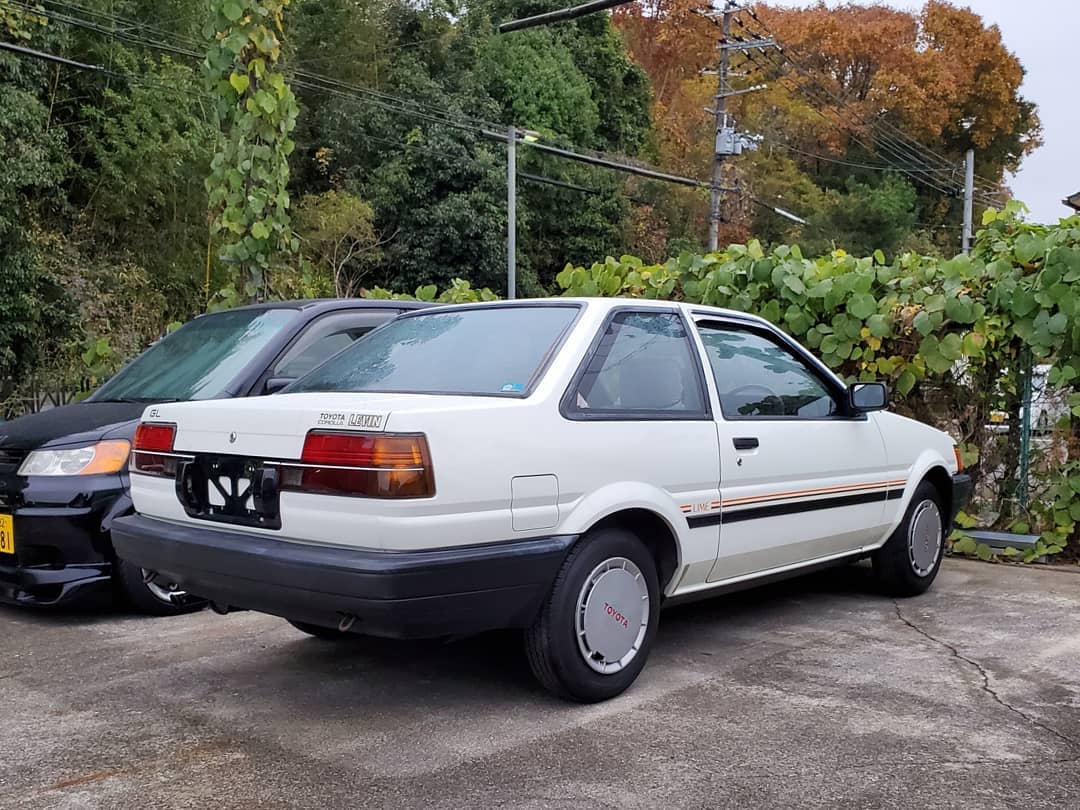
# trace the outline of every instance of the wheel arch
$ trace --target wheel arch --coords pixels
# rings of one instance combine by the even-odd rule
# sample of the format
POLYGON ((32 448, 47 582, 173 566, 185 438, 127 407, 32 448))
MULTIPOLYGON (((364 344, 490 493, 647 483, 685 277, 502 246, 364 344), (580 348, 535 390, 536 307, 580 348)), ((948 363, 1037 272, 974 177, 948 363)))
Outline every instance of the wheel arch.
POLYGON ((621 509, 608 514, 597 521, 590 527, 589 532, 607 528, 618 528, 634 534, 646 545, 656 563, 661 594, 665 592, 679 568, 681 555, 678 538, 673 528, 662 515, 647 508, 635 507, 621 509))
MULTIPOLYGON (((946 516, 954 515, 953 506, 952 477, 945 467, 939 463, 929 467, 917 483, 927 482, 933 485, 939 494, 944 512, 946 516)), ((951 527, 945 526, 946 535, 950 531, 951 527)))

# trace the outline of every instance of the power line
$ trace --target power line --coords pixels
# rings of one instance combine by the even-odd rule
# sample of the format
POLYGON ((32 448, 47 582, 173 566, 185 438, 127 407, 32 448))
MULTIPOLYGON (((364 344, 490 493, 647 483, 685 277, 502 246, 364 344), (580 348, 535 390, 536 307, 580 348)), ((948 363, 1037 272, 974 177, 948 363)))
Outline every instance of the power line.
MULTIPOLYGON (((296 69, 290 82, 295 86, 362 101, 391 112, 411 116, 418 119, 505 140, 502 125, 367 88, 296 69)), ((524 141, 527 145, 571 159, 627 173, 690 186, 708 185, 698 180, 665 173, 647 166, 629 164, 601 154, 590 154, 528 141, 524 141)), ((62 21, 110 36, 119 36, 147 48, 163 50, 201 59, 203 54, 166 43, 146 40, 76 18, 52 13, 62 21)), ((112 15, 113 22, 132 22, 112 15)), ((23 5, 15 0, 11 0, 13 5, 23 5)))
POLYGON ((870 170, 892 172, 899 172, 896 166, 888 164, 874 164, 852 161, 798 148, 786 142, 766 136, 759 136, 772 145, 776 147, 805 157, 845 166, 870 170))
MULTIPOLYGON (((839 125, 848 130, 850 137, 869 152, 881 154, 895 169, 921 184, 949 197, 959 196, 960 186, 947 183, 958 175, 958 167, 936 168, 926 162, 921 155, 901 145, 886 135, 876 149, 870 146, 859 137, 851 123, 832 104, 822 101, 821 97, 804 84, 784 74, 778 74, 776 81, 790 91, 803 96, 812 103, 810 109, 827 118, 820 110, 825 109, 835 116, 839 125)), ((998 205, 997 201, 987 194, 979 192, 980 203, 987 205, 998 205)), ((836 107, 846 107, 845 102, 833 95, 836 107)), ((749 58, 756 63, 758 59, 749 53, 749 58)), ((781 66, 773 64, 771 69, 778 70, 781 66)), ((811 78, 809 74, 799 74, 811 78)), ((863 120, 863 126, 869 128, 863 120)))
POLYGON ((590 0, 577 6, 561 9, 503 23, 498 26, 499 33, 508 33, 538 26, 553 24, 635 2, 637 0, 590 0))
POLYGON ((78 69, 112 75, 119 77, 120 75, 102 66, 86 64, 57 55, 28 48, 0 40, 0 50, 5 50, 26 56, 32 57, 78 69))
MULTIPOLYGON (((532 182, 574 191, 594 196, 609 196, 609 192, 564 181, 540 175, 536 175, 518 171, 517 178, 532 182)), ((627 194, 623 194, 629 201, 641 205, 650 205, 650 203, 637 197, 627 194)))
MULTIPOLYGON (((885 131, 890 133, 894 147, 902 150, 905 148, 918 159, 925 161, 931 160, 946 168, 936 170, 954 176, 959 166, 929 147, 919 142, 885 119, 880 117, 876 121, 885 131)), ((792 50, 778 44, 779 53, 800 72, 809 77, 809 72, 792 54, 792 50)), ((1000 186, 984 178, 979 178, 984 184, 983 189, 996 197, 1000 195, 1000 186)), ((765 32, 772 36, 776 37, 752 9, 748 9, 751 16, 765 32)), ((827 88, 821 88, 839 105, 850 108, 846 101, 838 97, 827 88)), ((867 126, 867 121, 857 114, 855 115, 867 126)), ((989 197, 989 193, 983 195, 989 197)))

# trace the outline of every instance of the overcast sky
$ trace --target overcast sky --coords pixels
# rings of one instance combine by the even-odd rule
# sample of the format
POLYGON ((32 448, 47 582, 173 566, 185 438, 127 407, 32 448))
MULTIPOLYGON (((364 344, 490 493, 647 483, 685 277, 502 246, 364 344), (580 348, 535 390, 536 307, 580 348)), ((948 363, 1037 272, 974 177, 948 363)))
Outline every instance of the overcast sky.
MULTIPOLYGON (((1019 172, 1009 183, 1015 197, 1025 202, 1031 209, 1031 220, 1053 223, 1072 212, 1060 200, 1080 190, 1080 33, 1080 0, 953 0, 954 4, 970 8, 990 24, 998 25, 1007 48, 1017 55, 1026 71, 1022 94, 1037 105, 1043 128, 1044 145, 1026 158, 1019 172)), ((924 3, 911 0, 887 0, 886 5, 909 10, 918 10, 924 3)), ((780 5, 797 6, 813 5, 805 0, 769 0, 780 5)), ((980 170, 976 154, 976 174, 980 170)))

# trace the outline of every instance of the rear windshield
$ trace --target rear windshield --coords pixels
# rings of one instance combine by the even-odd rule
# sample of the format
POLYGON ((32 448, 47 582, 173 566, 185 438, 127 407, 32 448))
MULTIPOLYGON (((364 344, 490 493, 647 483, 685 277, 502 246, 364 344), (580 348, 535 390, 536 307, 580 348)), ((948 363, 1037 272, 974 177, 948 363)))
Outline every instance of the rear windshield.
POLYGON ((350 392, 423 393, 508 396, 526 396, 542 370, 546 360, 577 315, 577 305, 491 307, 428 313, 400 318, 366 336, 287 388, 287 392, 350 392))
POLYGON ((196 400, 220 397, 239 374, 270 341, 299 315, 296 309, 245 309, 209 314, 190 321, 158 342, 109 380, 94 396, 94 401, 145 401, 150 402, 196 400))

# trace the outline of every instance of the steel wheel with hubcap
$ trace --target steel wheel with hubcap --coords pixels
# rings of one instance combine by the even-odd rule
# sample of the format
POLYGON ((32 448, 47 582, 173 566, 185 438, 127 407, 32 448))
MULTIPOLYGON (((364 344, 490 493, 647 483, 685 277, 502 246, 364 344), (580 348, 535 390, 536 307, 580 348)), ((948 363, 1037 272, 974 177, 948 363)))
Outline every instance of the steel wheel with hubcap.
POLYGON ((578 647, 590 667, 603 675, 620 671, 631 662, 638 652, 648 629, 649 611, 649 598, 648 589, 640 569, 630 560, 624 557, 614 557, 601 562, 589 576, 579 594, 576 616, 578 647))
POLYGON ((525 634, 530 667, 543 686, 558 696, 581 702, 594 702, 614 697, 631 685, 644 666, 658 625, 659 590, 655 561, 643 542, 632 533, 619 529, 605 529, 583 536, 568 555, 537 618, 525 634))
POLYGON ((924 480, 916 489, 903 519, 888 540, 872 557, 875 572, 887 591, 895 596, 909 596, 921 594, 929 588, 939 571, 942 559, 946 529, 941 494, 933 484, 924 480))
POLYGON ((908 529, 908 547, 910 563, 916 575, 924 578, 934 571, 943 547, 943 537, 941 513, 937 505, 933 500, 928 499, 920 502, 912 513, 908 529))

